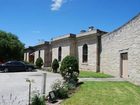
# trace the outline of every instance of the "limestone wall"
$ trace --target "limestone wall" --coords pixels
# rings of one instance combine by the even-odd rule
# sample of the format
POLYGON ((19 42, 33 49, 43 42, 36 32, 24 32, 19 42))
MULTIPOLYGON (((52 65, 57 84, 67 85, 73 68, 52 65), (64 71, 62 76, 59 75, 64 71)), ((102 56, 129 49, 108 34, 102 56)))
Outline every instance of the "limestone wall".
POLYGON ((27 52, 24 52, 24 61, 27 61, 27 52))
POLYGON ((34 64, 39 56, 39 51, 40 51, 40 56, 42 59, 44 63, 45 59, 45 50, 43 48, 42 50, 37 50, 33 53, 35 53, 34 62, 34 64))
POLYGON ((27 52, 26 57, 27 57, 26 60, 29 61, 29 52, 27 52))
POLYGON ((39 51, 35 51, 34 54, 34 65, 36 61, 39 56, 39 51))
POLYGON ((61 47, 62 53, 61 61, 64 60, 62 59, 68 55, 72 55, 73 54, 74 56, 74 50, 75 52, 74 47, 70 47, 74 44, 73 43, 70 39, 63 39, 58 41, 52 42, 52 62, 55 58, 58 59, 58 48, 61 47))
POLYGON ((102 36, 102 44, 101 61, 101 72, 107 73, 115 76, 120 77, 120 54, 126 52, 128 52, 128 80, 132 81, 136 83, 138 83, 140 78, 140 15, 138 15, 138 16, 134 18, 126 24, 121 27, 118 29, 108 34, 102 36))
POLYGON ((44 66, 47 67, 51 67, 52 59, 52 54, 51 45, 50 44, 48 45, 44 48, 45 53, 43 54, 45 54, 44 57, 44 66))
POLYGON ((51 45, 49 44, 45 44, 42 46, 38 46, 35 51, 34 54, 35 52, 34 61, 35 64, 36 60, 39 56, 39 50, 40 52, 40 56, 43 60, 44 64, 42 65, 45 67, 50 67, 51 65, 52 59, 51 61, 52 56, 51 52, 52 54, 51 49, 51 45))
POLYGON ((96 71, 96 56, 97 58, 96 53, 97 53, 96 51, 97 47, 96 49, 97 45, 96 41, 97 43, 97 39, 96 35, 88 35, 90 36, 81 37, 77 38, 77 44, 78 54, 77 54, 79 62, 79 68, 82 70, 91 70, 96 71), (88 62, 84 63, 83 64, 83 59, 82 54, 83 56, 82 52, 83 54, 83 45, 86 44, 88 45, 88 62))
POLYGON ((52 62, 55 58, 58 59, 58 50, 60 46, 62 49, 62 58, 61 60, 68 55, 72 55, 78 58, 79 62, 79 68, 82 70, 89 70, 96 71, 97 57, 97 35, 99 35, 103 33, 98 33, 97 30, 94 30, 92 31, 78 34, 75 39, 75 37, 65 37, 61 39, 52 41, 51 46, 52 44, 52 62), (83 45, 86 44, 88 45, 88 62, 83 62, 83 45))

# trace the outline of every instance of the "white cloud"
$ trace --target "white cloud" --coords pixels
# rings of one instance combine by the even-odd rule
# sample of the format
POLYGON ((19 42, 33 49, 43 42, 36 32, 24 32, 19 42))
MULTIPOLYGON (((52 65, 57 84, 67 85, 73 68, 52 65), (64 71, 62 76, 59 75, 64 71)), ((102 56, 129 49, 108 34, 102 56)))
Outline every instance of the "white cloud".
POLYGON ((67 1, 68 0, 52 0, 53 4, 52 2, 51 9, 52 11, 56 11, 60 9, 63 3, 67 1))

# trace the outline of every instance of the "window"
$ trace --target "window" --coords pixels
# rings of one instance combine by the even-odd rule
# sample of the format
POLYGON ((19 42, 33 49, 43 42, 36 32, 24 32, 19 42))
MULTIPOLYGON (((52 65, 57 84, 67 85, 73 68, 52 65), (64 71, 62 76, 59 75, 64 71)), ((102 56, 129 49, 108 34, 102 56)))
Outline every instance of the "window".
POLYGON ((58 61, 61 61, 62 49, 60 46, 58 49, 58 61))
POLYGON ((40 49, 38 53, 38 58, 40 58, 40 49))
POLYGON ((84 44, 83 47, 83 62, 87 62, 88 60, 88 48, 87 44, 84 44))

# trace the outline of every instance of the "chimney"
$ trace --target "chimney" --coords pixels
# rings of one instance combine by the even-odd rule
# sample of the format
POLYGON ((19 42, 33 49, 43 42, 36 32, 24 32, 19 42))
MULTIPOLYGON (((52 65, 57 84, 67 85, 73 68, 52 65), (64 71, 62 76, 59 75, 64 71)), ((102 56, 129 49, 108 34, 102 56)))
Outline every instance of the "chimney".
POLYGON ((86 32, 86 30, 81 30, 80 33, 82 33, 86 32))
POLYGON ((91 25, 88 29, 88 31, 90 31, 94 30, 94 27, 92 26, 91 25))

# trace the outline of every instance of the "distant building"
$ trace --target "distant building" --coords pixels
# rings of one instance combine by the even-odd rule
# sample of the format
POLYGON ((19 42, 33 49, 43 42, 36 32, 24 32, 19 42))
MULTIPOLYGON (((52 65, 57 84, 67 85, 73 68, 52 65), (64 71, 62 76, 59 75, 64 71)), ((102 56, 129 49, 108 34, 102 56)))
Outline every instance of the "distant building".
POLYGON ((30 62, 35 64, 37 58, 41 57, 42 58, 44 63, 43 66, 46 67, 50 67, 51 65, 52 60, 50 59, 52 59, 51 56, 52 56, 51 53, 51 44, 50 43, 45 41, 44 43, 41 43, 35 46, 31 47, 25 49, 24 54, 24 61, 30 62))
POLYGON ((139 14, 127 23, 125 24, 121 27, 109 33, 102 31, 91 26, 87 31, 85 30, 81 30, 79 34, 71 34, 71 33, 66 35, 54 38, 49 42, 45 42, 42 44, 31 47, 25 49, 24 58, 25 61, 35 62, 36 60, 39 56, 43 59, 44 63, 44 67, 49 67, 51 66, 51 62, 56 58, 60 63, 64 57, 68 55, 72 55, 76 57, 79 61, 79 64, 80 70, 91 70, 93 71, 106 73, 119 77, 125 78, 137 84, 140 84, 140 14, 139 14))

